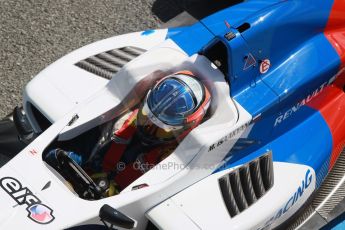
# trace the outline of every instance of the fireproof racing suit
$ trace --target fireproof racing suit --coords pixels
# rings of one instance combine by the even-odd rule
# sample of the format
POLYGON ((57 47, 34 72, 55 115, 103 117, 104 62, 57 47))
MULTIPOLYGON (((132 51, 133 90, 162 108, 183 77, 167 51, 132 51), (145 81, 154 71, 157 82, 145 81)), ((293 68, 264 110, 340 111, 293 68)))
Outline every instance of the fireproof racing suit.
POLYGON ((114 132, 112 139, 112 143, 109 149, 104 155, 102 165, 102 171, 106 173, 112 177, 121 190, 128 186, 131 183, 164 159, 171 154, 176 147, 177 143, 173 142, 168 144, 161 144, 153 146, 143 144, 140 140, 140 138, 137 134, 136 118, 137 118, 138 109, 135 109, 124 122, 122 126, 114 132))

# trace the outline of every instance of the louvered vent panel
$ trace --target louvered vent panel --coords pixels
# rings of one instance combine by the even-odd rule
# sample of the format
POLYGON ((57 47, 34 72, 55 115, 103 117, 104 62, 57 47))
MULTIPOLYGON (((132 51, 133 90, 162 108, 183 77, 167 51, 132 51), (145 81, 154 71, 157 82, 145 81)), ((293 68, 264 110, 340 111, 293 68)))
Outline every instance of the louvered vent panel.
POLYGON ((219 179, 219 184, 223 199, 229 213, 232 218, 237 215, 246 209, 254 203, 259 199, 272 187, 274 182, 273 173, 273 167, 272 156, 271 152, 270 152, 254 160, 247 164, 240 167, 219 179))
POLYGON ((84 60, 82 60, 75 64, 76 66, 89 72, 99 76, 110 80, 114 74, 118 72, 124 65, 145 52, 146 50, 136 47, 124 47, 120 48, 101 53, 90 57, 84 60))

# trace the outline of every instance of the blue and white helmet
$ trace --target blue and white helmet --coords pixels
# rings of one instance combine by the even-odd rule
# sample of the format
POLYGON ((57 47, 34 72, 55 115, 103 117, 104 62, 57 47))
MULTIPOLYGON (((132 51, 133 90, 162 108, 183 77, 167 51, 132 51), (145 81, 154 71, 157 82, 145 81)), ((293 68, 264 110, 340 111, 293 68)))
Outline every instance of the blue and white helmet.
POLYGON ((168 76, 159 81, 149 92, 144 102, 138 112, 137 125, 139 133, 144 140, 145 141, 152 144, 156 144, 184 138, 183 137, 201 122, 209 106, 211 97, 209 92, 205 86, 189 71, 182 71, 168 76))

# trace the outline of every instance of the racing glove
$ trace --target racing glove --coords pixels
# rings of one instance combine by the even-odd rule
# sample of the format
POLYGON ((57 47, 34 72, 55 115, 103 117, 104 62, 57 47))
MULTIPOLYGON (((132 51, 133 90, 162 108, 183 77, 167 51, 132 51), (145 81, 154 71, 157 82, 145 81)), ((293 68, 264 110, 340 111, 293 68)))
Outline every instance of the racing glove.
POLYGON ((96 173, 91 176, 91 177, 97 186, 101 188, 103 192, 103 196, 108 197, 115 195, 116 195, 119 193, 119 189, 117 185, 113 180, 109 180, 107 174, 103 172, 101 173, 96 173))

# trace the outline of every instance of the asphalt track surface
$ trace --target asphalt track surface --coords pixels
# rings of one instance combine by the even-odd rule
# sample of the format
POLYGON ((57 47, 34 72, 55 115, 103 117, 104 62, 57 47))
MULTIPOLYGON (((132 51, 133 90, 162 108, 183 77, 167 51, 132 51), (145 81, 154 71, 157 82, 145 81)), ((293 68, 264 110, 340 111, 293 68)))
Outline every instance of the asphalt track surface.
POLYGON ((22 91, 26 84, 30 80, 48 65, 66 54, 78 48, 98 40, 126 33, 156 28, 183 12, 187 12, 195 18, 200 19, 216 11, 238 2, 239 0, 121 0, 100 0, 96 1, 82 0, 0 0, 0 7, 0 118, 10 113, 16 105, 21 105, 22 91))
POLYGON ((152 10, 155 0, 100 0, 96 1, 76 0, 61 0, 57 1, 47 0, 0 0, 0 7, 0 117, 3 117, 12 111, 15 105, 21 105, 22 92, 27 82, 48 65, 59 58, 77 48, 98 40, 125 33, 159 27, 161 21, 153 14, 152 10))

